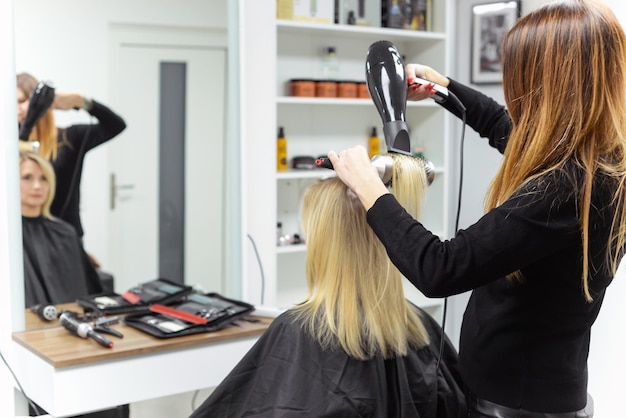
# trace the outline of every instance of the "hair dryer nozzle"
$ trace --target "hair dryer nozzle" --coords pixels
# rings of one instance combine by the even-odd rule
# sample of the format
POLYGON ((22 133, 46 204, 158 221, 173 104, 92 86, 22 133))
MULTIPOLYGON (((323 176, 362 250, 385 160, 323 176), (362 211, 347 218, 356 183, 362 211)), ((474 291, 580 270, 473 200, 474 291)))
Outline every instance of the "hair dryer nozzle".
POLYGON ((55 88, 50 83, 42 81, 38 84, 29 97, 29 105, 27 113, 23 123, 21 124, 19 132, 19 140, 28 140, 30 134, 37 123, 49 109, 53 102, 55 94, 55 88))

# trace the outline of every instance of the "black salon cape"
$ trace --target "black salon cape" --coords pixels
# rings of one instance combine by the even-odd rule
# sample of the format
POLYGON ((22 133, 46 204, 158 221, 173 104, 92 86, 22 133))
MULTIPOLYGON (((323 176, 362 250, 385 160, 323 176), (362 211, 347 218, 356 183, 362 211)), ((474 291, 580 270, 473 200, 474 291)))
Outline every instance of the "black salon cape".
MULTIPOLYGON (((360 417, 397 418, 464 417, 466 413, 465 399, 457 367, 457 352, 446 337, 439 371, 436 366, 441 338, 441 328, 426 312, 421 316, 431 338, 431 344, 404 357, 387 360, 377 357, 369 361, 360 361, 349 357, 341 350, 325 351, 293 321, 293 314, 288 311, 275 319, 268 329, 226 378, 189 418, 208 417, 230 418, 235 417, 334 417, 343 418, 360 417)), ((197 365, 196 372, 211 373, 211 369, 203 370, 197 365)))
POLYGON ((43 303, 56 304, 74 302, 78 297, 101 292, 102 290, 98 274, 89 260, 75 229, 69 224, 60 220, 52 220, 41 217, 34 218, 22 217, 25 299, 26 308, 43 303))

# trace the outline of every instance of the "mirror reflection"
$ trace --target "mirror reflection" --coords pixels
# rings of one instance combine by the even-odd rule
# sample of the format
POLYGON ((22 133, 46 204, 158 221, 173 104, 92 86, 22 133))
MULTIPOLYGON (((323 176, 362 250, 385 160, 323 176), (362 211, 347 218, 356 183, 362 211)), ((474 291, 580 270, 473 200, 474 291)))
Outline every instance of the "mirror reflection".
MULTIPOLYGON (((78 0, 52 4, 43 0, 15 1, 16 72, 30 74, 17 80, 18 124, 25 125, 29 106, 33 109, 34 93, 41 80, 54 90, 53 99, 28 134, 21 132, 24 140, 52 165, 57 183, 50 210, 56 222, 65 222, 73 228, 93 266, 112 280, 112 290, 121 293, 139 283, 161 277, 195 286, 206 292, 225 292, 228 286, 228 230, 225 216, 228 212, 226 136, 227 114, 227 0, 192 1, 184 8, 165 2, 134 1, 131 6, 122 0, 86 6, 78 0)), ((27 306, 45 296, 40 295, 27 298, 27 306)))

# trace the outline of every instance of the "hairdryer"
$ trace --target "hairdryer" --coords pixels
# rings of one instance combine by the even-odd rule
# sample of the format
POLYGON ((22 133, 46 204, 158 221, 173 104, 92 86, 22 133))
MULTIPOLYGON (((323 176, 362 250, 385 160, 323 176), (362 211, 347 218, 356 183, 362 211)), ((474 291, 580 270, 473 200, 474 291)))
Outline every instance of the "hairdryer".
POLYGON ((41 320, 49 322, 57 318, 58 314, 56 307, 54 305, 46 304, 38 304, 31 307, 30 310, 38 316, 41 320))
MULTIPOLYGON (((397 48, 389 41, 382 40, 374 43, 369 47, 366 59, 366 82, 369 92, 383 122, 383 130, 387 151, 393 153, 411 155, 409 130, 405 119, 406 113, 406 101, 407 83, 403 60, 397 48)), ((372 158, 372 165, 376 168, 381 179, 387 186, 391 182, 393 170, 393 159, 387 155, 377 155, 372 158)), ((433 182, 435 173, 434 163, 425 160, 425 168, 429 185, 433 182)), ((327 158, 321 158, 316 161, 316 166, 333 169, 332 164, 327 158)))
POLYGON ((51 84, 41 81, 38 84, 29 97, 29 105, 27 113, 23 123, 21 124, 19 132, 19 140, 28 140, 30 134, 37 123, 49 109, 55 97, 55 89, 51 84))
POLYGON ((398 50, 391 42, 382 40, 374 43, 369 47, 366 59, 366 83, 371 97, 383 122, 383 130, 387 151, 410 155, 410 140, 408 127, 405 120, 406 112, 406 101, 407 83, 403 60, 398 50))

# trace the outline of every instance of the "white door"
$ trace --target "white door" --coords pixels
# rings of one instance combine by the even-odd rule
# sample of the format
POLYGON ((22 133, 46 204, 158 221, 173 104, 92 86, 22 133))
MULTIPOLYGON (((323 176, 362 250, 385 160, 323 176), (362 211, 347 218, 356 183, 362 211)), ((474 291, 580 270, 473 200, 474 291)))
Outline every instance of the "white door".
MULTIPOLYGON (((112 105, 125 119, 128 128, 109 145, 109 156, 111 171, 109 223, 109 264, 106 268, 114 275, 116 292, 121 293, 139 283, 161 277, 159 265, 163 251, 160 234, 174 223, 181 224, 183 231, 184 277, 166 277, 176 281, 182 280, 189 285, 198 285, 205 291, 223 292, 223 199, 225 179, 223 175, 224 121, 226 74, 226 46, 206 45, 206 35, 199 35, 191 42, 176 44, 176 40, 163 44, 160 39, 166 31, 148 31, 140 36, 127 36, 124 31, 112 31, 112 105), (183 126, 180 138, 183 152, 184 180, 184 203, 182 212, 170 208, 170 202, 163 202, 160 189, 160 175, 168 169, 168 155, 162 155, 160 135, 164 118, 161 108, 170 97, 164 97, 162 64, 183 65, 184 80, 182 93, 184 110, 183 126), (170 214, 166 225, 160 223, 159 212, 170 214)), ((187 42, 189 34, 183 34, 187 42)))

